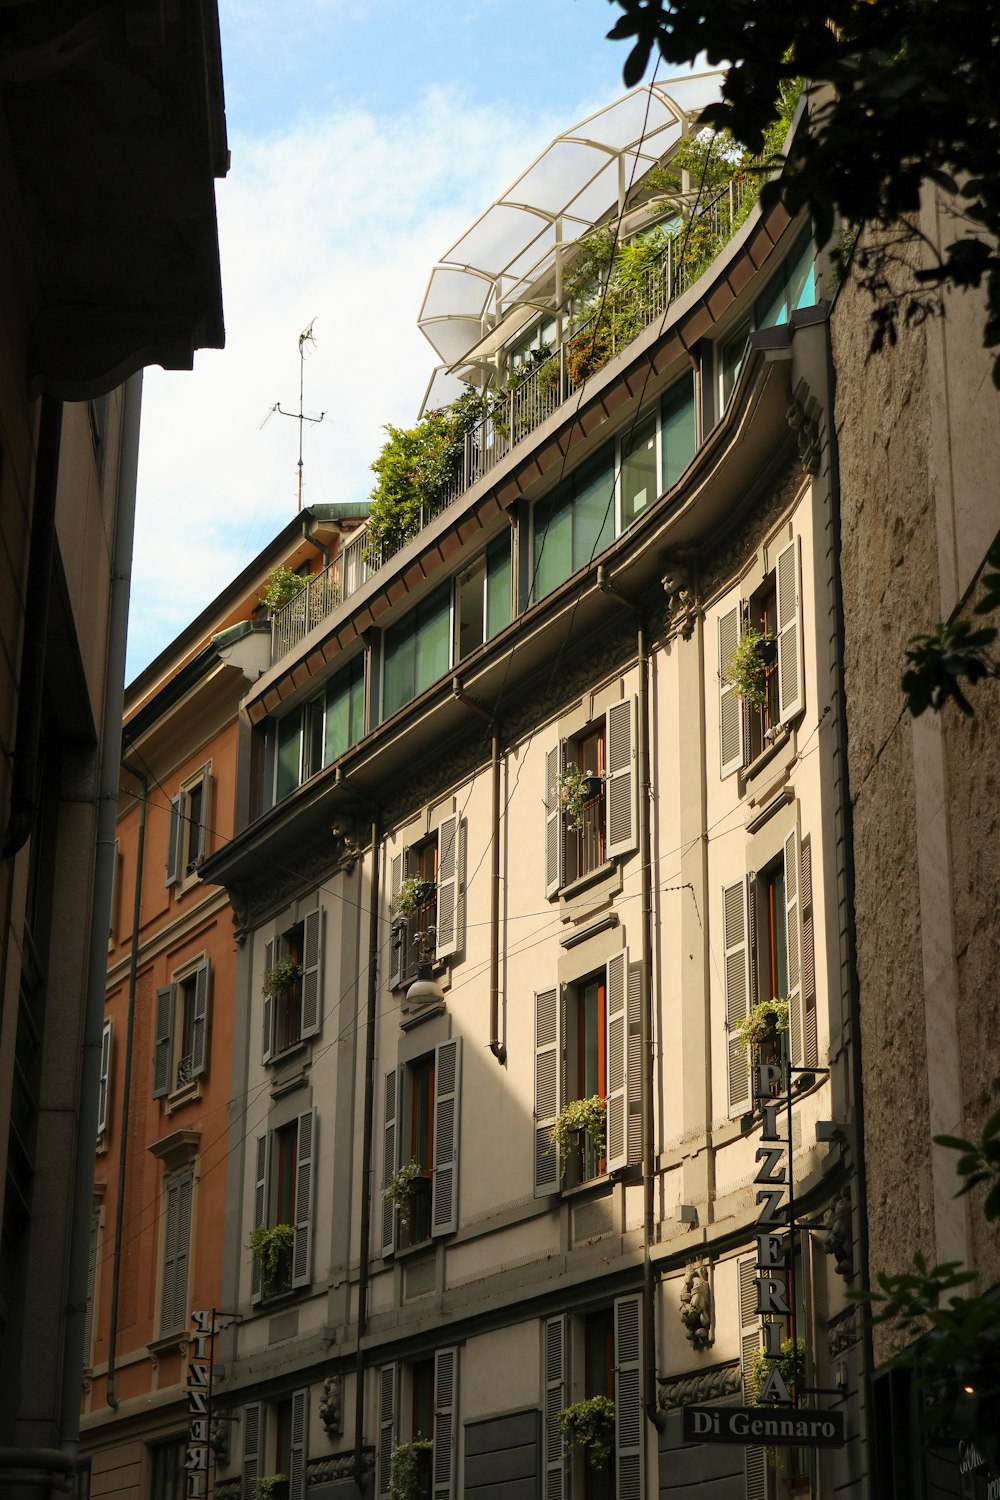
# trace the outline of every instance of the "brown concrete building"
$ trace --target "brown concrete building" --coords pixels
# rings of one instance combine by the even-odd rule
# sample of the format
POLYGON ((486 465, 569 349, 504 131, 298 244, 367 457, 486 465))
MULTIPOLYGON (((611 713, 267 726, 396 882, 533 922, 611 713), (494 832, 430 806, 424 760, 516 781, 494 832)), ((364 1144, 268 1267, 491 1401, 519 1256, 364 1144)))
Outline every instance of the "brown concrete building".
POLYGON ((74 1469, 86 1303, 93 1141, 96 1130, 114 819, 142 366, 190 367, 195 348, 223 344, 213 180, 228 168, 215 0, 199 0, 170 14, 155 5, 5 6, 0 24, 0 317, 0 1155, 0 1379, 0 1490, 35 1500, 74 1469))

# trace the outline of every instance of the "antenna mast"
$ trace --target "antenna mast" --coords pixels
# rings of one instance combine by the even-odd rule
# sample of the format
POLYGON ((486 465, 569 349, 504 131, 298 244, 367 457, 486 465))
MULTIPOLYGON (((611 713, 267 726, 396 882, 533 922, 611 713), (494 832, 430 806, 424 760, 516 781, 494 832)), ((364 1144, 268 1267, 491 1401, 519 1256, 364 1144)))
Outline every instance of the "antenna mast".
POLYGON ((317 424, 323 422, 326 412, 322 411, 318 417, 306 416, 304 412, 304 377, 305 347, 307 343, 316 344, 313 329, 316 320, 315 316, 299 336, 298 343, 300 363, 300 395, 298 412, 290 412, 283 409, 279 403, 275 403, 265 417, 261 427, 274 412, 293 418, 299 423, 298 472, 298 513, 302 511, 303 479, 303 429, 306 422, 317 424))

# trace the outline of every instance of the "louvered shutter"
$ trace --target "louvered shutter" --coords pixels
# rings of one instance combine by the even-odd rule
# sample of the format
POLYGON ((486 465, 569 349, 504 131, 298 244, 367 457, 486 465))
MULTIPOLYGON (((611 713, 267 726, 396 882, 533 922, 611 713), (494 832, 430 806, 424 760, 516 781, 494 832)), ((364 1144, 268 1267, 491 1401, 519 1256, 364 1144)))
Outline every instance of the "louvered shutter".
POLYGON ((179 1206, 175 1183, 166 1188, 166 1210, 164 1232, 164 1252, 160 1312, 160 1335, 173 1331, 173 1313, 175 1290, 177 1230, 179 1206))
POLYGON ((560 1163, 551 1131, 560 1108, 561 1053, 560 994, 557 988, 535 993, 534 1188, 534 1196, 544 1196, 558 1191, 560 1183, 560 1163))
POLYGON ((606 767, 605 805, 606 825, 606 853, 609 858, 631 852, 637 845, 638 810, 637 805, 638 776, 637 749, 638 744, 636 699, 631 697, 611 706, 606 712, 605 735, 606 767))
POLYGON ((435 1050, 433 1171, 432 1190, 432 1235, 442 1235, 457 1231, 457 1203, 459 1180, 459 1142, 461 1103, 461 1038, 438 1044, 435 1050))
MULTIPOLYGON (((273 997, 267 993, 263 998, 262 1047, 262 1061, 265 1065, 271 1060, 273 1049, 273 1034, 274 1030, 273 1011, 273 997)), ((275 945, 273 941, 268 941, 265 946, 264 959, 264 972, 266 976, 273 966, 275 959, 275 945)))
POLYGON ((289 1452, 289 1500, 306 1500, 306 1465, 308 1453, 308 1421, 309 1389, 292 1392, 292 1405, 291 1432, 289 1452))
POLYGON ((565 743, 561 742, 547 753, 545 759, 545 798, 546 812, 545 835, 545 895, 550 897, 556 894, 565 882, 564 816, 559 797, 559 775, 564 766, 565 754, 565 743))
POLYGON ((172 1038, 175 1004, 175 988, 171 985, 157 990, 156 995, 152 1098, 162 1097, 170 1092, 171 1082, 172 1038))
POLYGON ((211 829, 213 778, 206 768, 202 781, 201 819, 198 825, 197 850, 196 858, 199 862, 205 858, 209 847, 209 833, 211 829))
POLYGON ((800 544, 796 537, 778 554, 776 562, 776 581, 778 656, 777 662, 779 713, 780 721, 784 724, 804 708, 801 593, 800 588, 800 544))
POLYGON ((803 1025, 801 995, 801 910, 798 835, 794 827, 784 841, 784 862, 786 941, 788 982, 789 1024, 790 1057, 793 1065, 801 1065, 803 1050, 803 1025))
POLYGON ((614 1303, 616 1468, 617 1479, 616 1500, 643 1500, 644 1484, 642 1445, 644 1418, 642 1397, 641 1344, 641 1298, 636 1294, 615 1299, 614 1303))
POLYGON ((393 990, 400 986, 406 965, 407 925, 402 919, 396 920, 396 904, 404 876, 405 852, 392 857, 390 864, 390 915, 391 931, 390 935, 389 986, 393 990))
MULTIPOLYGON (((267 1216, 267 1187, 269 1148, 269 1134, 265 1132, 256 1140, 254 1215, 253 1225, 255 1229, 265 1224, 267 1216)), ((262 1281, 260 1255, 251 1253, 251 1301, 255 1303, 260 1301, 262 1296, 262 1281)))
POLYGON ((749 1013, 749 974, 747 932, 747 883, 742 880, 723 889, 723 931, 728 1070, 728 1101, 730 1115, 740 1115, 750 1108, 750 1077, 748 1053, 738 1029, 739 1024, 749 1013))
POLYGON ((209 964, 206 960, 195 972, 194 1013, 192 1035, 192 1053, 191 1076, 196 1077, 206 1073, 209 1020, 209 985, 210 977, 209 964))
POLYGON ((383 1195, 400 1164, 399 1154, 400 1144, 402 1069, 397 1067, 387 1071, 384 1078, 384 1085, 382 1207, 381 1249, 383 1256, 390 1256, 395 1250, 397 1209, 395 1203, 383 1195))
POLYGON ((607 1073, 606 1128, 606 1163, 608 1173, 620 1169, 627 1164, 627 1075, 628 1023, 626 994, 628 962, 626 949, 608 959, 606 967, 606 1064, 607 1073))
POLYGON ((262 1403, 249 1403, 244 1407, 242 1429, 243 1454, 242 1469, 242 1500, 256 1500, 264 1435, 264 1415, 262 1403))
POLYGON ((544 1322, 544 1356, 545 1364, 543 1429, 545 1482, 544 1500, 570 1500, 564 1439, 558 1425, 558 1415, 567 1406, 568 1320, 565 1314, 544 1322))
POLYGON ((742 606, 738 604, 718 617, 718 667, 720 698, 719 706, 720 722, 720 777, 725 778, 741 768, 745 761, 745 717, 742 703, 727 680, 727 675, 741 635, 742 606))
POLYGON ((803 1062, 806 1067, 818 1065, 818 1047, 816 1001, 815 945, 812 880, 811 839, 807 834, 800 842, 800 897, 802 920, 802 960, 801 983, 803 1019, 803 1062))
POLYGON ((446 818, 439 827, 437 836, 438 844, 437 927, 435 947, 436 957, 443 958, 460 950, 464 936, 460 929, 460 921, 464 916, 464 872, 462 868, 462 821, 457 815, 446 818))
POLYGON ((628 1042, 626 1058, 627 1140, 627 1159, 629 1164, 636 1164, 642 1161, 642 1042, 641 1038, 643 987, 645 975, 642 964, 630 964, 628 970, 627 1014, 628 1018, 628 1042))
POLYGON ((106 1020, 103 1025, 99 1085, 98 1116, 97 1131, 99 1136, 105 1132, 108 1122, 112 1052, 112 1021, 106 1020))
POLYGON ((178 1205, 175 1254, 174 1293, 171 1327, 178 1329, 186 1325, 188 1269, 192 1197, 192 1178, 188 1176, 180 1180, 176 1185, 178 1205))
MULTIPOLYGON (((744 1403, 752 1406, 756 1394, 751 1377, 754 1357, 761 1347, 760 1323, 755 1310, 757 1305, 756 1286, 757 1266, 755 1256, 740 1259, 738 1264, 741 1335, 741 1369, 744 1386, 744 1403)), ((768 1490, 765 1449, 759 1446, 748 1446, 745 1450, 746 1500, 766 1500, 768 1490)))
POLYGON ((182 844, 181 830, 182 824, 181 812, 182 808, 182 796, 178 794, 170 800, 166 873, 166 883, 168 887, 175 885, 180 879, 180 860, 182 844))
POLYGON ((455 1347, 435 1351, 434 1391, 433 1484, 432 1492, 433 1500, 452 1500, 455 1495, 458 1451, 458 1351, 455 1347))
POLYGON ((302 1039, 316 1034, 320 1031, 322 1020, 322 989, 324 913, 320 907, 306 915, 303 926, 302 1002, 301 1035, 302 1039))
POLYGON ((377 1489, 379 1500, 389 1500, 389 1493, 392 1453, 397 1441, 397 1416, 399 1367, 395 1364, 380 1367, 378 1374, 379 1388, 379 1430, 377 1458, 378 1462, 377 1489))
POLYGON ((296 1174, 295 1217, 292 1276, 292 1287, 309 1286, 312 1276, 312 1243, 313 1189, 316 1159, 316 1110, 312 1109, 298 1115, 296 1174))

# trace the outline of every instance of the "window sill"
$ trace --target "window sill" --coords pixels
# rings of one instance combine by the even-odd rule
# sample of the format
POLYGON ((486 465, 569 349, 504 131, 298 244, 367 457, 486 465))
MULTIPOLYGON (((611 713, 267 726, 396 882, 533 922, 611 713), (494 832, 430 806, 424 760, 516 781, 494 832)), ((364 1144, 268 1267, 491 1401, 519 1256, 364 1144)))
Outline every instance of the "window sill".
POLYGON ((274 1055, 266 1066, 273 1070, 270 1077, 270 1088, 272 1097, 277 1098, 304 1085, 307 1081, 308 1041, 300 1041, 280 1054, 274 1055))
POLYGON ((571 899, 576 895, 587 890, 594 885, 614 872, 616 865, 615 860, 608 860, 599 866, 583 875, 578 877, 560 889, 559 896, 565 899, 571 899))
POLYGON ((765 782, 769 791, 772 783, 764 775, 770 771, 787 771, 790 767, 791 755, 782 757, 782 753, 790 746, 792 731, 788 725, 783 724, 770 745, 756 756, 740 773, 741 790, 754 803, 762 800, 762 789, 765 782), (773 764, 781 758, 781 766, 773 764))
POLYGON ((433 1237, 429 1237, 416 1243, 404 1246, 398 1246, 394 1253, 396 1259, 401 1261, 416 1257, 423 1253, 434 1250, 435 1244, 433 1237))
POLYGON ((165 1354, 180 1350, 182 1346, 187 1344, 189 1337, 187 1328, 183 1328, 146 1342, 146 1349, 155 1360, 165 1354))
POLYGON ((200 1100, 202 1096, 199 1078, 169 1093, 162 1101, 164 1114, 169 1115, 182 1106, 187 1103, 200 1100))
POLYGON ((561 1198, 569 1201, 588 1196, 599 1197, 608 1196, 613 1189, 614 1183, 611 1176, 607 1172, 574 1185, 562 1187, 561 1198))

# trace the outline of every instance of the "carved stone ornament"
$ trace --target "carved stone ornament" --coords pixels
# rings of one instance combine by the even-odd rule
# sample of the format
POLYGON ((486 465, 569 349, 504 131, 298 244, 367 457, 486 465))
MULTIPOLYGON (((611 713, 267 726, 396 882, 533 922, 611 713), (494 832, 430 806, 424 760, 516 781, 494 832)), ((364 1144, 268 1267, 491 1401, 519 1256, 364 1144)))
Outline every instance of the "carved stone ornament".
POLYGON ((367 1447, 362 1450, 360 1476, 357 1470, 354 1451, 333 1455, 317 1460, 310 1460, 307 1465, 306 1478, 308 1487, 344 1479, 362 1479, 374 1471, 375 1463, 375 1448, 367 1447))
POLYGON ((801 381, 797 387, 786 413, 788 427, 797 434, 799 453, 804 465, 811 474, 819 473, 821 456, 820 405, 809 392, 805 382, 801 381))
POLYGON ((214 1493, 216 1500, 240 1500, 242 1493, 242 1480, 239 1476, 216 1482, 214 1493))
POLYGON ((677 631, 685 641, 690 639, 693 633, 697 614, 697 595, 693 561, 676 558, 668 561, 661 584, 667 596, 667 627, 669 631, 677 631))
POLYGON ((835 1359, 858 1341, 860 1337, 858 1322, 858 1308, 851 1304, 829 1322, 827 1326, 828 1349, 831 1360, 835 1359))
POLYGON ((330 1374, 324 1379, 322 1395, 319 1404, 320 1417, 328 1438, 332 1440, 343 1432, 343 1377, 339 1374, 330 1374))
POLYGON ((220 1464, 228 1464, 229 1458, 230 1436, 230 1420, 226 1418, 214 1417, 211 1423, 209 1439, 209 1445, 220 1464))
POLYGON ((834 1199, 829 1210, 825 1248, 827 1254, 834 1255, 835 1271, 847 1281, 853 1277, 853 1243, 850 1190, 844 1187, 834 1199))
POLYGON ((665 1411, 688 1405, 742 1394, 742 1374, 739 1361, 734 1361, 692 1374, 664 1379, 658 1377, 657 1382, 661 1386, 657 1403, 660 1410, 665 1411))
POLYGON ((689 1267, 680 1296, 680 1316, 685 1328, 686 1337, 695 1349, 699 1352, 711 1346, 714 1341, 712 1328, 713 1318, 713 1297, 707 1265, 689 1267))

